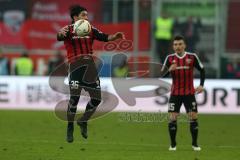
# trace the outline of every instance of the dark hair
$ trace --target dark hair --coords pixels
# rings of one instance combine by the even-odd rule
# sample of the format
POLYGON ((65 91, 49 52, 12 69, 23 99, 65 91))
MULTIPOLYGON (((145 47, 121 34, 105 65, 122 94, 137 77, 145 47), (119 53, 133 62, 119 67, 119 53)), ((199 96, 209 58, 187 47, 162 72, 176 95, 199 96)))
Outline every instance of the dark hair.
POLYGON ((173 41, 178 40, 183 40, 185 44, 185 38, 181 35, 176 35, 173 39, 173 41))
POLYGON ((74 16, 78 16, 82 11, 87 11, 87 9, 79 5, 75 5, 71 6, 69 10, 70 10, 70 16, 73 21, 73 19, 74 16))
POLYGON ((28 53, 25 51, 23 52, 22 53, 21 57, 29 57, 28 53))

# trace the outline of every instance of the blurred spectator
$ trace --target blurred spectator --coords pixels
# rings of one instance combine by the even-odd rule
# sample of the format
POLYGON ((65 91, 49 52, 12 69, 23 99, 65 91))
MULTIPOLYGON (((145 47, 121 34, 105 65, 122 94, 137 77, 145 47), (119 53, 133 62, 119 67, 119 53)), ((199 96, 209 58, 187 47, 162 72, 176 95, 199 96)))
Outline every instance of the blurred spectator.
POLYGON ((172 18, 168 17, 164 12, 161 16, 156 19, 155 33, 156 45, 156 51, 159 57, 161 63, 163 63, 167 55, 169 54, 170 50, 171 38, 172 40, 173 32, 174 22, 172 18))
MULTIPOLYGON (((65 58, 61 53, 59 50, 49 61, 48 64, 48 75, 51 74, 55 69, 56 71, 57 66, 62 65, 60 64, 64 64, 65 58)), ((62 75, 61 73, 57 73, 58 75, 62 75)), ((60 69, 59 72, 61 72, 60 69)))
POLYGON ((238 62, 236 66, 236 70, 234 71, 236 71, 235 76, 235 78, 240 79, 240 62, 238 62))
POLYGON ((119 77, 117 78, 123 77, 127 77, 128 75, 129 69, 127 64, 127 60, 123 60, 125 61, 121 61, 123 62, 118 66, 114 68, 113 73, 114 77, 119 77))
POLYGON ((199 51, 199 55, 198 53, 199 59, 202 59, 200 60, 204 63, 208 63, 209 61, 208 57, 206 56, 206 52, 204 51, 199 51))
POLYGON ((196 45, 198 41, 199 43, 200 37, 199 31, 202 26, 201 21, 201 20, 199 17, 196 22, 194 22, 193 17, 189 17, 187 21, 184 24, 183 22, 181 29, 182 27, 182 33, 185 38, 187 46, 186 50, 190 52, 195 52, 196 50, 196 45))
POLYGON ((132 21, 133 19, 133 0, 119 0, 119 22, 125 22, 132 21))
POLYGON ((140 20, 150 20, 151 16, 151 0, 140 0, 139 3, 140 10, 139 14, 140 14, 139 16, 140 20))
POLYGON ((232 63, 228 63, 226 67, 227 67, 227 74, 224 76, 227 78, 234 78, 234 67, 232 63))
POLYGON ((240 77, 240 62, 236 61, 232 61, 234 62, 228 62, 227 67, 227 73, 226 78, 234 78, 239 79, 240 77))
POLYGON ((113 14, 112 13, 113 5, 113 1, 105 0, 103 0, 102 15, 103 15, 102 18, 102 22, 105 23, 110 23, 112 22, 112 18, 113 14))
POLYGON ((34 68, 33 63, 31 58, 29 58, 29 56, 27 52, 25 52, 16 60, 15 67, 15 74, 17 75, 24 76, 28 76, 33 75, 33 70, 34 68))
POLYGON ((221 60, 221 78, 234 79, 239 79, 240 77, 240 59, 236 58, 231 59, 225 58, 222 57, 221 60))
POLYGON ((0 75, 9 75, 10 71, 10 65, 9 60, 5 57, 4 56, 2 53, 1 48, 0 50, 0 75))
POLYGON ((173 31, 173 35, 182 35, 182 34, 181 31, 182 33, 181 26, 182 28, 180 21, 179 23, 179 19, 180 18, 176 17, 174 19, 173 31))

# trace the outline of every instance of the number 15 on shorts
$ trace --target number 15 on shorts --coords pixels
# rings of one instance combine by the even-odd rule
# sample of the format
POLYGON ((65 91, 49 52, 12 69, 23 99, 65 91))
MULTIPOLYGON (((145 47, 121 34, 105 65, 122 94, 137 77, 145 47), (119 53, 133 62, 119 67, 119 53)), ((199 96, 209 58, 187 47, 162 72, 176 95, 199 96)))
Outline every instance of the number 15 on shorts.
POLYGON ((169 107, 168 110, 170 111, 174 111, 175 107, 175 103, 169 103, 168 106, 169 107))

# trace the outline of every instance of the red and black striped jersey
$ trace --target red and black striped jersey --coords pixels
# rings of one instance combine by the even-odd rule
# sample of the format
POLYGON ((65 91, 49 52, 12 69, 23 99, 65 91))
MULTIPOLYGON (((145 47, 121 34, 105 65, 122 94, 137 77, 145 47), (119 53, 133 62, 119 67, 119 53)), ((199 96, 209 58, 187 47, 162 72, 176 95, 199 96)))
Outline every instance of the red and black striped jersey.
POLYGON ((77 35, 73 31, 73 23, 72 25, 68 25, 68 31, 67 36, 63 39, 57 39, 59 40, 63 40, 64 42, 65 47, 67 51, 67 56, 69 64, 70 63, 74 62, 79 56, 84 55, 88 55, 93 53, 93 44, 94 40, 102 41, 107 42, 108 40, 108 35, 100 31, 92 26, 91 31, 88 36, 81 37, 77 35))
MULTIPOLYGON (((194 73, 194 68, 196 68, 200 71, 204 71, 204 68, 201 62, 198 57, 195 53, 191 53, 185 52, 183 56, 181 57, 176 53, 169 55, 166 58, 163 65, 163 68, 169 68, 174 62, 177 66, 175 70, 170 72, 172 77, 172 84, 171 91, 171 95, 193 95, 195 94, 194 83, 193 85, 194 73)), ((205 77, 205 74, 201 72, 201 85, 203 85, 205 77)))

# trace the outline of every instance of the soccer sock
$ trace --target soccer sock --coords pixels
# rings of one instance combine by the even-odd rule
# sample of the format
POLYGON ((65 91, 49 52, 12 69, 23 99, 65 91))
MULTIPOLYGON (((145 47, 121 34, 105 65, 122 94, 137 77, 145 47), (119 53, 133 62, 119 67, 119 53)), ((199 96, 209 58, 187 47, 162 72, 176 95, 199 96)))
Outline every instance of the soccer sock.
POLYGON ((168 128, 171 141, 171 145, 172 147, 176 146, 176 140, 177 126, 177 121, 170 121, 168 124, 168 128))
POLYGON ((91 102, 91 101, 87 104, 86 109, 83 115, 80 119, 81 122, 87 122, 89 120, 96 110, 97 106, 94 106, 91 102))
POLYGON ((198 132, 198 124, 197 119, 192 119, 194 120, 190 120, 190 130, 192 137, 192 145, 197 146, 197 142, 198 132))
POLYGON ((68 124, 73 124, 76 112, 77 108, 77 106, 73 106, 69 104, 68 106, 67 115, 68 124))

